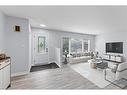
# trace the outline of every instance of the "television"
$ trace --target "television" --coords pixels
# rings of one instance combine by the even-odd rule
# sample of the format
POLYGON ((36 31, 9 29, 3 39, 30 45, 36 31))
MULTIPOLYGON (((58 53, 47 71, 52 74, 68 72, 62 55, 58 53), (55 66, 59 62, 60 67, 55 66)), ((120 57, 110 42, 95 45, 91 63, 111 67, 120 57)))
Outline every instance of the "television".
POLYGON ((106 53, 123 53, 123 42, 113 42, 111 43, 106 43, 106 53))

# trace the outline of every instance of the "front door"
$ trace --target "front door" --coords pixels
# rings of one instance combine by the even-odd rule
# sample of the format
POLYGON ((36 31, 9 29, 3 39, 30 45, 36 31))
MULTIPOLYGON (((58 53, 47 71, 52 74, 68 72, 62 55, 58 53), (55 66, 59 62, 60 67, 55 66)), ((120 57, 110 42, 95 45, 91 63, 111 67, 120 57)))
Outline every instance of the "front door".
POLYGON ((34 35, 34 37, 33 41, 34 39, 33 43, 34 42, 33 44, 34 48, 33 53, 34 57, 33 55, 34 59, 33 62, 34 60, 34 65, 41 65, 48 64, 49 63, 49 59, 48 46, 48 33, 42 33, 38 32, 40 33, 36 32, 38 33, 34 33, 33 37, 34 35))

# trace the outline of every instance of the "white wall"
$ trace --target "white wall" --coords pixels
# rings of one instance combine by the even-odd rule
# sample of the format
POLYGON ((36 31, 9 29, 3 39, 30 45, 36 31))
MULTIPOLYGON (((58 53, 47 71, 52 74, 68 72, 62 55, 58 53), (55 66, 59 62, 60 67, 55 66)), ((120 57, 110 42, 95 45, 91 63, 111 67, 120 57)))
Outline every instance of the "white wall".
POLYGON ((115 31, 117 32, 110 32, 98 35, 97 37, 96 35, 96 44, 95 42, 96 46, 96 51, 99 51, 99 53, 102 57, 103 55, 104 53, 105 55, 105 43, 108 42, 123 42, 123 54, 122 55, 124 56, 124 60, 127 60, 127 32, 125 31, 117 31, 119 32, 115 31))
POLYGON ((4 52, 4 31, 5 33, 4 29, 4 25, 5 19, 4 15, 0 10, 0 53, 3 52, 4 52))
MULTIPOLYGON (((90 41, 90 50, 93 51, 95 50, 95 36, 91 35, 80 34, 76 33, 72 33, 59 31, 55 32, 57 31, 50 31, 49 35, 50 35, 49 39, 51 40, 49 40, 51 44, 52 42, 52 46, 50 47, 51 49, 50 48, 51 54, 50 52, 51 56, 50 54, 50 59, 54 59, 54 48, 61 48, 61 55, 62 53, 62 46, 63 48, 62 43, 62 38, 65 37, 73 38, 82 39, 89 39, 90 41)), ((62 59, 62 54, 61 57, 62 59)))
POLYGON ((27 73, 29 69, 28 65, 29 67, 29 23, 27 19, 18 18, 16 17, 6 16, 5 31, 4 36, 5 34, 5 51, 7 54, 8 55, 11 57, 11 71, 12 75, 14 75, 26 73, 27 73), (14 30, 14 26, 17 25, 21 26, 21 32, 15 32, 14 30))
POLYGON ((76 38, 85 39, 89 39, 91 42, 91 50, 94 51, 95 47, 95 41, 94 43, 95 39, 95 36, 91 35, 80 34, 76 33, 72 33, 60 31, 57 31, 45 30, 37 28, 32 28, 32 32, 42 32, 40 31, 44 32, 44 31, 48 33, 49 35, 49 61, 51 62, 55 62, 55 48, 61 48, 61 55, 62 53, 62 45, 61 41, 62 43, 62 38, 65 37, 76 38))
POLYGON ((32 34, 31 29, 31 25, 29 23, 29 72, 30 72, 32 60, 32 55, 31 57, 32 53, 32 34))
POLYGON ((60 53, 60 48, 55 48, 55 62, 60 68, 62 63, 61 60, 61 53, 60 55, 61 51, 60 53))

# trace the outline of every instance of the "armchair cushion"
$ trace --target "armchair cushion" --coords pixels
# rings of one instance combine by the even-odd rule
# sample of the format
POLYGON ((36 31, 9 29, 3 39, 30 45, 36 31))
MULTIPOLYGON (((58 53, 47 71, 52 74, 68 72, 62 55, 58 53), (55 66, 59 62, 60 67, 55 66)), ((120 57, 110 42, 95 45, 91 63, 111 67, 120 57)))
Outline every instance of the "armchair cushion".
POLYGON ((116 64, 108 64, 109 69, 110 68, 113 73, 116 73, 118 65, 116 64))
POLYGON ((112 72, 115 73, 116 73, 118 65, 114 65, 111 69, 112 72))
POLYGON ((117 75, 113 72, 112 72, 110 68, 105 69, 106 71, 106 76, 108 79, 109 80, 114 80, 116 76, 117 75))

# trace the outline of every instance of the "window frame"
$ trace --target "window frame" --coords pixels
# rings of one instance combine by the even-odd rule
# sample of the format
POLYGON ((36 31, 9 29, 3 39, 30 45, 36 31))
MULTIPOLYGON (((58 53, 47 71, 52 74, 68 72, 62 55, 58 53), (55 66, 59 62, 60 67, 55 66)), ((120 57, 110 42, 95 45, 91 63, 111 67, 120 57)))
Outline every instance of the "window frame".
POLYGON ((82 48, 81 52, 85 52, 84 49, 84 42, 87 41, 88 41, 88 48, 87 52, 91 51, 90 50, 90 40, 88 39, 82 39, 74 38, 70 38, 69 41, 69 54, 74 53, 78 53, 76 52, 72 52, 71 49, 71 39, 77 39, 75 40, 79 39, 77 40, 82 41, 82 48))

